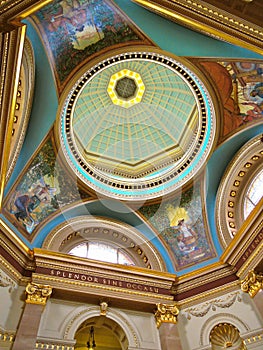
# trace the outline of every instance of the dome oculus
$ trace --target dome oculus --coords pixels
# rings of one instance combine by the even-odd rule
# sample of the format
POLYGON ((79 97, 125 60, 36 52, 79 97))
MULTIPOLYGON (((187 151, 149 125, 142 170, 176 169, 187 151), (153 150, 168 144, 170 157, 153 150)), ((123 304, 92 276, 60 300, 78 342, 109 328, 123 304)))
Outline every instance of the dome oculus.
POLYGON ((98 192, 110 197, 129 200, 151 199, 172 192, 190 180, 204 164, 211 151, 215 134, 215 115, 210 95, 198 76, 182 63, 159 53, 145 52, 131 52, 110 57, 88 70, 74 85, 63 106, 59 130, 64 154, 69 164, 83 182, 98 192))

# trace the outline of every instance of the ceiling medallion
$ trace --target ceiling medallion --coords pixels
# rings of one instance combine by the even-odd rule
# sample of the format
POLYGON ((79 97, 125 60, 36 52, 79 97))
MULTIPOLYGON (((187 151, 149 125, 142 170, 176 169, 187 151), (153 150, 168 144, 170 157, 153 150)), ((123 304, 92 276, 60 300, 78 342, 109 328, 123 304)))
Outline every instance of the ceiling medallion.
POLYGON ((127 108, 132 106, 137 103, 141 102, 145 87, 140 75, 138 73, 131 71, 127 69, 124 69, 112 75, 108 86, 107 91, 113 103, 122 107, 127 108))
POLYGON ((64 155, 71 168, 84 183, 99 193, 112 198, 135 201, 155 198, 168 194, 188 182, 203 166, 210 154, 214 142, 216 126, 215 112, 210 94, 199 76, 188 67, 188 63, 183 63, 162 53, 137 51, 116 55, 102 61, 86 71, 74 85, 64 103, 60 116, 59 135, 64 155))

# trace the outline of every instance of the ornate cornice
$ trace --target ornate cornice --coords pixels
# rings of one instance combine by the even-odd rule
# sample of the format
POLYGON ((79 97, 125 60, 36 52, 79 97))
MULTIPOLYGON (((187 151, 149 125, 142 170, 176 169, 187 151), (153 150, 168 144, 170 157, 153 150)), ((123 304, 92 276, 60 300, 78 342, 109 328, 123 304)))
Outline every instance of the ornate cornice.
POLYGON ((221 40, 227 41, 233 44, 238 45, 257 52, 261 54, 263 46, 263 32, 261 27, 245 19, 224 10, 218 6, 214 6, 205 1, 197 0, 132 0, 136 3, 175 22, 183 25, 189 28, 221 40))
POLYGON ((257 273, 252 270, 247 274, 247 275, 241 282, 241 290, 249 294, 251 298, 255 297, 256 294, 262 289, 263 289, 263 274, 261 273, 257 273))
POLYGON ((176 324, 177 322, 177 317, 179 313, 179 310, 175 303, 173 304, 164 304, 158 303, 157 305, 157 309, 155 313, 155 317, 157 328, 159 328, 160 327, 162 323, 171 323, 176 324))

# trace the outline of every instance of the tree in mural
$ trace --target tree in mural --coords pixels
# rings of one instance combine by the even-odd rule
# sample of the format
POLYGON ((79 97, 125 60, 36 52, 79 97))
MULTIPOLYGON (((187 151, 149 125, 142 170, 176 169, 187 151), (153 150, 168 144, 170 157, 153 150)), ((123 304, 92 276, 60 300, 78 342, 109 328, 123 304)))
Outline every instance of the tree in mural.
POLYGON ((31 234, 37 225, 58 209, 78 200, 84 195, 79 192, 77 184, 72 180, 68 176, 58 162, 51 139, 48 139, 34 158, 29 165, 26 172, 22 177, 15 189, 11 194, 5 206, 9 213, 15 216, 17 222, 25 228, 27 233, 31 234), (59 190, 63 187, 63 191, 59 190))

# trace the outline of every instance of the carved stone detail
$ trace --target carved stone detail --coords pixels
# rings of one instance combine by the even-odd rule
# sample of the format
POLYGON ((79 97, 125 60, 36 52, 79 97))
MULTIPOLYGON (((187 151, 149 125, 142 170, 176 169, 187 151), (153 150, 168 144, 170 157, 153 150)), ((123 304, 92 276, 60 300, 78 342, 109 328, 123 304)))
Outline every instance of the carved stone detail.
POLYGON ((26 303, 35 304, 45 305, 49 296, 50 296, 52 292, 52 288, 50 286, 46 285, 42 285, 34 283, 29 283, 26 288, 27 297, 26 302, 26 303))
POLYGON ((100 315, 105 316, 106 316, 106 315, 108 308, 108 303, 104 301, 100 303, 100 315))
POLYGON ((193 316, 198 317, 202 317, 204 316, 211 310, 215 312, 217 311, 217 308, 228 308, 232 306, 236 301, 241 302, 241 299, 240 292, 235 292, 228 295, 218 298, 214 299, 210 301, 199 305, 195 307, 193 307, 186 309, 183 313, 188 320, 190 320, 192 315, 193 316))
POLYGON ((247 292, 250 296, 252 298, 257 294, 260 289, 263 289, 263 275, 262 273, 256 274, 252 269, 245 278, 241 282, 241 289, 243 292, 247 292))
POLYGON ((0 287, 8 287, 9 294, 10 293, 15 289, 15 283, 8 277, 4 275, 0 272, 0 287))
POLYGON ((166 304, 158 303, 157 306, 157 311, 155 312, 155 316, 157 328, 159 328, 162 323, 171 323, 176 324, 177 322, 177 315, 179 314, 179 310, 176 304, 166 304))

